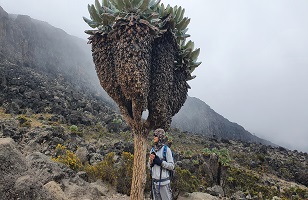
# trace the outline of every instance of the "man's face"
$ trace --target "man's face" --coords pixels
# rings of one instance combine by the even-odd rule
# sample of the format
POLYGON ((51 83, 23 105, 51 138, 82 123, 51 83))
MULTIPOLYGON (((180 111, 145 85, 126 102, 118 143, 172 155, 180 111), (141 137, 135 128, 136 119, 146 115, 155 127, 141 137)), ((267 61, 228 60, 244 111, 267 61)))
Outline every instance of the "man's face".
POLYGON ((159 139, 157 135, 154 135, 154 143, 158 143, 159 139))

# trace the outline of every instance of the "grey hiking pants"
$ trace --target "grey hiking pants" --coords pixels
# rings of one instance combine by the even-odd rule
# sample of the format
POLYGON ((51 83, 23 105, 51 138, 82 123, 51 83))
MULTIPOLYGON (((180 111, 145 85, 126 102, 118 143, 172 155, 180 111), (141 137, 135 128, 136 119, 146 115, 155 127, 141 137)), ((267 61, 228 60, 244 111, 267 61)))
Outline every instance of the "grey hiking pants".
POLYGON ((153 199, 156 200, 172 200, 172 193, 171 189, 170 184, 162 185, 158 186, 160 185, 153 184, 153 199))

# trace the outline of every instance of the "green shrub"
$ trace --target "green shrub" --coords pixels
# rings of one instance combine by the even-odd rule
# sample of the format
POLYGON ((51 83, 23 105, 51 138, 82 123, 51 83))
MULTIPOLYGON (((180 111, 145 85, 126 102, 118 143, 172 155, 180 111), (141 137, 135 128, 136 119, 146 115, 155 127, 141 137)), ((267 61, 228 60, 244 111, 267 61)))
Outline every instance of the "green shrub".
POLYGON ((116 118, 112 120, 112 123, 115 124, 121 124, 122 123, 122 119, 118 118, 116 118))
POLYGON ((117 176, 117 172, 115 168, 114 152, 109 152, 103 160, 95 165, 86 164, 86 165, 83 170, 87 173, 90 179, 94 180, 101 179, 108 182, 112 185, 114 186, 116 184, 117 176))
POLYGON ((194 176, 187 170, 185 169, 181 169, 180 167, 176 167, 175 171, 175 175, 173 180, 171 181, 171 185, 173 193, 173 199, 177 199, 179 195, 184 194, 188 192, 193 192, 197 190, 199 184, 199 180, 194 176))
POLYGON ((193 154, 191 150, 188 150, 184 152, 184 156, 187 158, 191 158, 193 154))
POLYGON ((287 189, 284 190, 283 195, 285 197, 289 199, 299 200, 308 199, 308 189, 299 188, 298 186, 294 187, 291 187, 287 189))
POLYGON ((133 171, 133 169, 134 155, 128 152, 122 152, 122 157, 121 155, 122 160, 121 160, 119 168, 117 170, 118 173, 116 186, 117 192, 128 195, 130 195, 131 186, 133 171))
POLYGON ((216 154, 218 157, 218 162, 219 162, 224 166, 229 166, 229 165, 232 160, 229 153, 228 149, 224 148, 220 149, 214 148, 210 150, 211 149, 206 148, 201 151, 205 154, 216 154))
POLYGON ((251 170, 247 170, 241 169, 234 167, 230 167, 228 170, 228 174, 227 181, 225 187, 225 192, 229 195, 230 195, 235 192, 240 190, 249 192, 252 196, 256 196, 260 193, 262 194, 263 198, 270 199, 274 196, 279 196, 279 192, 277 188, 275 187, 267 186, 263 184, 259 174, 257 174, 251 170))
POLYGON ((70 128, 69 128, 72 133, 76 133, 78 131, 78 127, 75 125, 71 125, 70 128))
POLYGON ((31 120, 23 115, 21 115, 17 117, 17 119, 19 122, 19 126, 22 127, 26 127, 30 128, 31 126, 31 120))
POLYGON ((118 134, 120 134, 121 139, 127 142, 133 141, 133 137, 131 132, 130 131, 126 131, 124 132, 122 131, 118 134))
POLYGON ((77 126, 75 125, 71 125, 69 128, 71 133, 74 134, 81 136, 82 136, 82 132, 80 131, 79 130, 77 126))
POLYGON ((231 191, 231 193, 233 193, 239 190, 245 191, 249 190, 250 191, 254 189, 256 185, 260 180, 260 179, 259 175, 256 174, 251 171, 246 171, 248 170, 241 169, 234 167, 230 167, 228 170, 227 179, 227 183, 228 187, 231 191))

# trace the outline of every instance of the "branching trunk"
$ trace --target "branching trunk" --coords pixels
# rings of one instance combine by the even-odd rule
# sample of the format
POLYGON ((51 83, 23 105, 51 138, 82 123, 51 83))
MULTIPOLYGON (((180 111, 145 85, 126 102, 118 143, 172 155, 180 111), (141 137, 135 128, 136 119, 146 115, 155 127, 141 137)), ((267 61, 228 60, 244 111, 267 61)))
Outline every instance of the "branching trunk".
POLYGON ((134 163, 131 193, 131 200, 143 200, 146 181, 146 165, 147 135, 151 129, 161 128, 168 130, 170 127, 172 116, 178 112, 184 103, 186 99, 189 86, 186 81, 187 66, 177 64, 182 63, 179 56, 180 50, 177 43, 175 35, 172 31, 161 31, 146 20, 141 18, 135 13, 130 13, 123 18, 116 18, 111 31, 103 32, 99 31, 92 35, 89 39, 92 44, 93 59, 101 85, 111 97, 118 105, 122 115, 127 123, 132 129, 134 133, 134 163), (145 122, 142 118, 142 114, 147 108, 149 112, 149 117, 145 122))
POLYGON ((133 171, 132 184, 130 198, 132 200, 144 200, 144 192, 146 181, 146 162, 147 138, 148 132, 147 128, 142 130, 135 130, 134 133, 134 164, 133 171))

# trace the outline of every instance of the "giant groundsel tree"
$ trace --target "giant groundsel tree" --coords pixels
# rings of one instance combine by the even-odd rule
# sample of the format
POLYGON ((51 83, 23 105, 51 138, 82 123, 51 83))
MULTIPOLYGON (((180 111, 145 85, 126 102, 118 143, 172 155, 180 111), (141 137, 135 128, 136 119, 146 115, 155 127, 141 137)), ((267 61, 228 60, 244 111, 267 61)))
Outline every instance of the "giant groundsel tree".
POLYGON ((163 128, 167 130, 170 126, 172 117, 178 112, 186 100, 189 87, 187 81, 193 79, 192 73, 201 63, 196 61, 201 49, 194 49, 193 41, 186 41, 188 37, 187 30, 190 19, 184 16, 184 9, 180 6, 171 7, 156 0, 104 0, 100 2, 96 0, 94 5, 88 5, 90 19, 84 17, 85 22, 94 29, 85 31, 90 35, 89 41, 92 45, 92 54, 100 84, 118 105, 123 116, 132 129, 134 136, 134 162, 131 198, 135 200, 143 199, 143 192, 146 180, 146 139, 150 129, 163 128), (141 117, 144 110, 150 111, 148 117, 145 121, 141 117))

